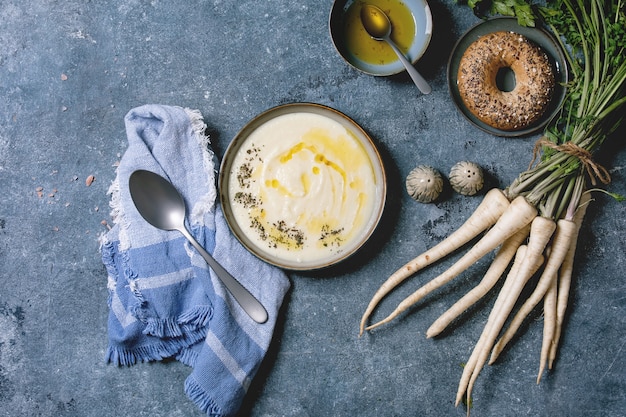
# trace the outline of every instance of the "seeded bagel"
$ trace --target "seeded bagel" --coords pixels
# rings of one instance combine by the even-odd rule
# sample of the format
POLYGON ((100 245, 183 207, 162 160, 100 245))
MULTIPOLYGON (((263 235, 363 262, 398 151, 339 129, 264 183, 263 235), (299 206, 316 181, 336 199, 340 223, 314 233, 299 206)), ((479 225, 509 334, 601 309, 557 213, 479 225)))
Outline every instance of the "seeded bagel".
POLYGON ((524 36, 513 32, 500 31, 482 36, 471 44, 464 53, 460 61, 457 79, 458 88, 461 98, 467 109, 481 121, 494 128, 507 131, 520 130, 531 126, 541 118, 550 104, 555 85, 555 76, 552 64, 543 50, 524 36), (515 87, 510 91, 501 91, 496 82, 497 73, 504 68, 510 68, 515 77, 515 87))

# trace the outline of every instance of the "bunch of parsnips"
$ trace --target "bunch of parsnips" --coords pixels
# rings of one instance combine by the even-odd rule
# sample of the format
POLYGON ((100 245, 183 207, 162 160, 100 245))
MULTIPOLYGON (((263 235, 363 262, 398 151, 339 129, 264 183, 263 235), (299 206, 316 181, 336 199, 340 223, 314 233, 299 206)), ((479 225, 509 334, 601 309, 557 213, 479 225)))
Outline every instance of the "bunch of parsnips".
POLYGON ((560 111, 550 122, 533 150, 531 166, 503 190, 491 189, 476 210, 459 229, 435 246, 404 265, 383 283, 368 305, 360 323, 360 334, 389 322, 433 291, 450 281, 491 251, 497 250, 493 261, 480 283, 443 314, 427 331, 427 337, 438 335, 456 318, 491 290, 500 279, 504 281, 482 333, 463 371, 456 398, 457 405, 462 401, 470 402, 472 389, 478 375, 486 362, 494 362, 529 314, 539 303, 543 303, 544 323, 538 383, 546 365, 551 368, 556 356, 569 295, 579 229, 590 199, 589 193, 611 180, 608 170, 594 160, 596 152, 608 138, 624 142, 624 135, 614 134, 625 118, 626 88, 626 13, 623 1, 581 0, 548 1, 545 6, 532 5, 523 0, 471 1, 467 4, 476 11, 480 8, 491 13, 517 16, 519 24, 530 26, 540 21, 551 30, 565 52, 571 76, 560 111), (482 238, 461 258, 445 272, 424 285, 408 297, 386 318, 367 327, 368 319, 382 298, 403 281, 418 271, 456 251, 483 232, 482 238), (518 300, 529 281, 536 285, 527 300, 518 300), (523 301, 520 308, 512 314, 517 301, 523 301))

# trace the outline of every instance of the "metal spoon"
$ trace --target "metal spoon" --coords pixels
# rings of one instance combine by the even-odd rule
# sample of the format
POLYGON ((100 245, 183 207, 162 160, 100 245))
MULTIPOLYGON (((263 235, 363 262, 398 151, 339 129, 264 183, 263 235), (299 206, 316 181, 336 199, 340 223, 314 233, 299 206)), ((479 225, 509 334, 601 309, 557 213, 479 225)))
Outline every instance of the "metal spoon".
POLYGON ((185 203, 181 196, 172 184, 164 178, 152 172, 143 170, 137 170, 132 173, 129 180, 129 186, 131 197, 138 211, 146 221, 155 227, 164 230, 177 230, 182 233, 202 256, 237 301, 251 318, 260 324, 267 321, 268 315, 263 305, 228 272, 198 243, 185 227, 185 203))
POLYGON ((428 83, 408 60, 395 44, 390 37, 392 30, 392 25, 387 15, 379 7, 369 4, 364 4, 361 9, 360 13, 360 17, 364 27, 367 32, 373 39, 387 42, 396 54, 406 69, 414 83, 423 94, 429 94, 432 90, 428 83))

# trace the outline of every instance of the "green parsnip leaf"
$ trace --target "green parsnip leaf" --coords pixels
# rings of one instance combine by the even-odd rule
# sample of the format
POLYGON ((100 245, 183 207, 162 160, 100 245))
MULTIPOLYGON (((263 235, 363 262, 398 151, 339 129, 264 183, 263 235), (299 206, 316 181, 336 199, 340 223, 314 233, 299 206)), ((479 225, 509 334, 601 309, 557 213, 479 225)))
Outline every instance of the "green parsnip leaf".
POLYGON ((476 14, 486 17, 497 15, 517 17, 518 23, 522 26, 535 27, 535 19, 530 4, 524 0, 468 0, 467 5, 474 10, 476 14), (489 12, 484 15, 483 11, 489 12))
POLYGON ((515 14, 518 18, 518 22, 521 26, 534 27, 535 25, 534 16, 531 9, 530 5, 524 2, 520 2, 514 6, 515 14))

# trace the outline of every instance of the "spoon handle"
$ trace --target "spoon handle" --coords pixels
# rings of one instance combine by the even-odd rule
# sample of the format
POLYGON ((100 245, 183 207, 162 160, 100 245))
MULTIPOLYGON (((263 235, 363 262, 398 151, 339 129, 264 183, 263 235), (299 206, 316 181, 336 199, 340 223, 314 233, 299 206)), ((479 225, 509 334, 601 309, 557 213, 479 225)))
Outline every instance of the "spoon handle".
POLYGON ((431 93, 431 88, 429 84, 423 77, 408 60, 391 39, 386 40, 390 46, 394 51, 406 69, 414 83, 423 94, 427 94, 431 93))
POLYGON ((216 274, 232 295, 250 317, 256 322, 261 324, 266 322, 268 318, 268 313, 261 303, 224 268, 203 248, 187 230, 183 228, 180 231, 189 241, 202 256, 210 267, 216 274))

